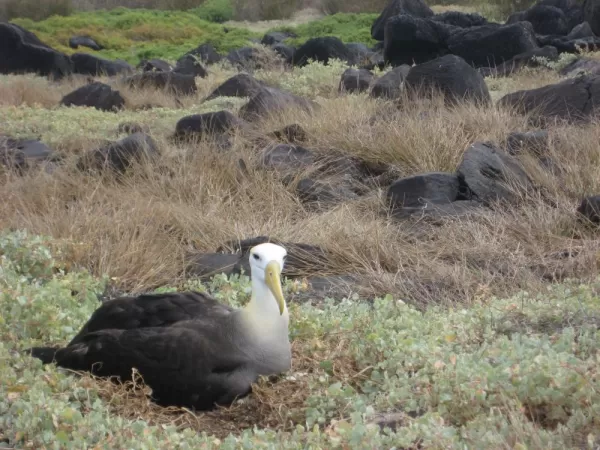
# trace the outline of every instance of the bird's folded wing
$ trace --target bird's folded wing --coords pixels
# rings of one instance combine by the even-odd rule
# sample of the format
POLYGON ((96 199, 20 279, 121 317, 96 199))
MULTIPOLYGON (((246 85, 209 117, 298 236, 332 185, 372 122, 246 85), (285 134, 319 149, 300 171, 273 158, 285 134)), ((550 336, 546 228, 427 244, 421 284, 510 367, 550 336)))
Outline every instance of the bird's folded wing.
POLYGON ((192 319, 198 317, 219 317, 230 313, 234 309, 222 304, 208 295, 198 292, 184 292, 180 293, 148 294, 133 297, 122 297, 104 302, 93 314, 77 335, 72 340, 69 345, 79 342, 86 334, 105 329, 117 329, 124 330, 147 327, 159 327, 168 326, 178 322, 192 319))
POLYGON ((145 383, 151 387, 154 395, 167 404, 194 404, 199 407, 205 407, 212 402, 230 395, 245 392, 253 378, 253 372, 244 370, 248 365, 243 354, 233 346, 228 346, 227 341, 212 331, 203 333, 181 327, 159 327, 133 330, 104 330, 85 335, 79 343, 59 350, 56 354, 56 361, 59 366, 81 371, 89 371, 99 376, 119 376, 123 381, 131 379, 133 367, 140 373, 145 383))

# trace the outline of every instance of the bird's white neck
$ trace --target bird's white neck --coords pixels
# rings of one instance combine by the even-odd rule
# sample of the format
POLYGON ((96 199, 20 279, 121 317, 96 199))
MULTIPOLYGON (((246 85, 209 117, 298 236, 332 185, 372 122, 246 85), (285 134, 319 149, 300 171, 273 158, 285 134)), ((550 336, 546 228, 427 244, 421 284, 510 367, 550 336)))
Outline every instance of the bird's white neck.
POLYGON ((252 294, 249 302, 244 309, 244 314, 250 321, 258 326, 270 328, 272 326, 280 327, 284 324, 286 332, 289 324, 289 312, 285 304, 283 314, 280 314, 278 303, 271 291, 262 278, 252 276, 251 280, 252 286, 252 294))
POLYGON ((243 346, 257 363, 257 372, 263 374, 280 373, 289 370, 291 366, 291 347, 289 337, 289 313, 286 305, 281 315, 278 303, 263 279, 252 276, 252 296, 248 304, 239 312, 240 326, 245 330, 242 334, 243 346))

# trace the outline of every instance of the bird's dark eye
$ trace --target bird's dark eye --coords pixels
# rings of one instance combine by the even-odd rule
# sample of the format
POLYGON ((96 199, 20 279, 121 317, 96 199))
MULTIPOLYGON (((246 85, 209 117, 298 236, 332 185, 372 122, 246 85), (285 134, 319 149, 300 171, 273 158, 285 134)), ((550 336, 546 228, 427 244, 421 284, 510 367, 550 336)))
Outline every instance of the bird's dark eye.
POLYGON ((260 258, 258 254, 253 254, 253 256, 255 260, 259 260, 260 258))

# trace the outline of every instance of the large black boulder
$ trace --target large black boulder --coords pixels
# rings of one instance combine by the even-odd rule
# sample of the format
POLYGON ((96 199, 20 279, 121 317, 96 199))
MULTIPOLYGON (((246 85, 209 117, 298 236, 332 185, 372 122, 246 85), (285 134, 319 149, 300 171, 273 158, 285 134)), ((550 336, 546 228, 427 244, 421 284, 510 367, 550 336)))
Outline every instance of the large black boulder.
POLYGON ((376 19, 371 28, 371 35, 375 40, 382 41, 384 40, 384 29, 388 19, 401 14, 412 16, 418 18, 427 18, 434 15, 433 11, 427 5, 423 0, 391 0, 389 4, 384 9, 378 18, 376 19))
POLYGON ((446 12, 432 16, 431 20, 453 26, 463 28, 470 28, 470 27, 486 25, 489 23, 487 19, 478 13, 465 13, 457 11, 446 11, 446 12))
POLYGON ((374 79, 373 73, 365 69, 361 69, 347 68, 342 74, 339 86, 338 87, 339 91, 351 93, 367 91, 374 79))
POLYGON ((19 139, 6 135, 0 135, 0 164, 11 169, 15 169, 22 174, 25 170, 39 163, 44 163, 52 160, 54 155, 54 151, 45 144, 37 139, 19 139))
POLYGON ((582 15, 584 21, 588 22, 591 28, 595 35, 600 36, 600 0, 584 0, 583 5, 582 15))
POLYGON ((239 70, 244 70, 246 69, 250 70, 260 68, 262 67, 262 58, 260 50, 254 47, 247 46, 241 48, 232 50, 226 55, 225 59, 229 61, 231 64, 239 70))
POLYGON ((154 160, 160 156, 161 152, 153 138, 149 135, 144 133, 134 133, 118 141, 97 149, 91 151, 83 155, 80 159, 77 165, 79 169, 84 170, 88 169, 97 170, 112 170, 118 173, 125 173, 132 164, 154 160))
POLYGON ((459 179, 456 174, 440 172, 431 172, 412 176, 400 179, 395 182, 388 188, 386 197, 389 205, 393 210, 412 207, 423 207, 426 203, 440 204, 449 203, 455 201, 459 197, 460 187, 459 179))
POLYGON ((446 55, 434 60, 417 65, 411 68, 404 83, 408 92, 415 92, 421 95, 427 95, 435 91, 440 92, 448 103, 471 102, 482 105, 491 104, 491 97, 483 76, 463 59, 455 55, 446 55))
POLYGON ((352 53, 344 43, 339 38, 332 36, 309 38, 304 44, 298 47, 294 55, 294 65, 299 66, 303 66, 307 64, 309 59, 316 62, 320 62, 324 64, 328 63, 330 59, 338 59, 347 62, 352 62, 352 53))
POLYGON ((513 109, 521 114, 530 114, 534 118, 544 121, 551 119, 559 119, 574 122, 579 122, 591 120, 595 116, 600 105, 600 75, 585 75, 576 78, 570 79, 535 89, 518 91, 504 96, 498 102, 499 106, 513 109))
POLYGON ((188 52, 182 56, 191 55, 196 56, 205 64, 211 65, 219 62, 224 58, 215 49, 213 45, 208 43, 205 43, 192 50, 188 52))
POLYGON ((249 122, 263 118, 269 115, 278 114, 290 108, 297 108, 306 112, 311 112, 315 106, 313 102, 307 99, 275 88, 263 87, 244 105, 239 109, 239 116, 243 119, 249 122))
POLYGON ((115 112, 122 109, 125 105, 125 101, 119 91, 112 89, 109 85, 99 82, 93 82, 79 88, 64 96, 61 100, 60 104, 66 106, 83 106, 92 107, 102 111, 110 111, 115 112))
POLYGON ((385 24, 383 56, 385 63, 395 66, 425 62, 448 53, 446 42, 457 28, 446 24, 428 19, 423 19, 404 14, 390 18, 385 24))
POLYGON ((566 38, 566 39, 573 40, 585 38, 594 37, 594 33, 590 26, 588 22, 583 22, 572 28, 566 38))
POLYGON ((397 67, 388 72, 380 78, 376 80, 372 87, 369 95, 373 98, 396 99, 400 97, 403 83, 411 68, 409 65, 405 64, 397 67))
POLYGON ((569 26, 569 22, 563 10, 553 6, 538 3, 524 11, 511 15, 507 21, 507 25, 523 21, 531 23, 536 34, 544 35, 564 35, 568 34, 570 30, 569 26))
POLYGON ((235 116, 230 112, 222 109, 221 111, 190 115, 182 118, 177 122, 176 127, 175 134, 177 138, 195 137, 199 137, 207 135, 221 134, 232 130, 242 125, 242 121, 235 116))
POLYGON ((289 173, 309 167, 314 163, 316 159, 314 154, 309 150, 298 145, 286 144, 277 144, 264 149, 261 155, 259 165, 261 168, 274 170, 281 173, 289 173))
POLYGON ((457 174, 461 182, 468 187, 473 198, 489 205, 498 201, 515 202, 519 200, 520 195, 531 190, 532 186, 531 180, 518 160, 502 150, 488 143, 478 142, 473 144, 467 149, 457 170, 457 174))
POLYGON ((286 64, 292 65, 295 57, 296 49, 295 47, 283 43, 279 43, 272 46, 272 50, 284 60, 286 64))
POLYGON ((476 67, 486 67, 495 66, 509 60, 515 56, 538 48, 538 43, 532 25, 527 22, 520 22, 510 25, 487 25, 454 31, 447 41, 447 45, 450 52, 463 58, 468 63, 476 67))
POLYGON ((204 101, 209 101, 219 97, 251 97, 257 94, 262 88, 266 86, 264 82, 258 80, 246 73, 239 73, 226 80, 204 99, 204 101))
POLYGON ((205 78, 208 74, 208 73, 199 60, 193 55, 188 54, 184 56, 177 60, 175 68, 173 70, 174 72, 186 75, 191 75, 195 77, 205 78))
POLYGON ((130 87, 137 88, 154 88, 164 90, 174 94, 185 95, 193 95, 198 91, 194 76, 176 72, 145 72, 140 74, 136 74, 128 77, 124 80, 130 87))
POLYGON ((72 73, 74 65, 68 56, 55 50, 43 43, 32 33, 12 23, 0 23, 0 74, 15 74, 34 73, 43 76, 48 76, 58 80, 72 73))
POLYGON ((117 60, 113 61, 102 58, 86 53, 76 53, 70 56, 74 66, 74 73, 85 75, 98 76, 114 76, 118 74, 126 74, 134 72, 135 68, 123 60, 117 60))

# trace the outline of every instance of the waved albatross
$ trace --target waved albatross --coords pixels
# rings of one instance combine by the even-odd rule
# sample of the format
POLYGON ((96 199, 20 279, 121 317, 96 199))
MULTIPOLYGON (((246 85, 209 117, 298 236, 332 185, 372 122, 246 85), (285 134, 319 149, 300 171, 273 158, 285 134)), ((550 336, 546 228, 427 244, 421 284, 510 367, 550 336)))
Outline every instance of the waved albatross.
POLYGON ((136 368, 152 391, 152 399, 161 406, 180 406, 203 410, 212 409, 216 404, 225 406, 250 393, 252 384, 261 375, 279 374, 291 368, 291 349, 288 330, 289 316, 282 290, 280 278, 287 252, 283 247, 270 243, 254 246, 249 253, 252 289, 251 301, 243 308, 234 309, 203 293, 190 292, 142 295, 137 297, 123 297, 108 301, 98 308, 74 339, 64 348, 38 347, 27 350, 31 355, 40 359, 45 364, 55 362, 58 366, 78 371, 88 371, 97 376, 118 376, 122 381, 131 380, 132 368, 136 368))

